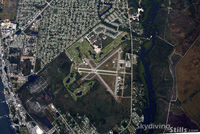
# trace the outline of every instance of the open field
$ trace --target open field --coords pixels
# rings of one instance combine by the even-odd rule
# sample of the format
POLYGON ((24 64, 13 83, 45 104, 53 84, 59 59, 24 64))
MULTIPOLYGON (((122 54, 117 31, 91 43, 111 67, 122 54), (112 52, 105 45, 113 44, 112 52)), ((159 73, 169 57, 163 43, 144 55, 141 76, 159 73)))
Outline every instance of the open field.
POLYGON ((106 37, 105 41, 102 36, 104 35, 100 33, 99 36, 102 40, 102 49, 103 49, 114 40, 114 39, 109 36, 106 36, 106 37))
POLYGON ((115 91, 115 86, 116 80, 116 76, 106 75, 100 75, 103 79, 108 85, 112 90, 114 93, 115 91))
POLYGON ((121 34, 120 34, 117 38, 104 48, 102 51, 103 54, 101 55, 102 56, 98 55, 96 61, 99 62, 100 61, 108 54, 114 49, 118 46, 123 42, 129 39, 131 37, 127 37, 127 39, 125 40, 121 39, 126 35, 128 34, 125 32, 121 34))
POLYGON ((199 21, 200 21, 199 14, 199 9, 198 11, 199 5, 197 4, 193 4, 195 3, 199 3, 199 0, 196 1, 187 2, 185 1, 172 1, 173 14, 170 14, 169 17, 169 25, 168 23, 169 28, 165 28, 169 30, 169 31, 170 32, 166 33, 168 37, 167 40, 176 45, 176 52, 177 52, 182 55, 184 55, 190 47, 191 45, 198 36, 200 32, 200 28, 199 21))
POLYGON ((188 52, 185 56, 177 65, 176 69, 177 79, 178 97, 180 101, 183 101, 189 97, 194 91, 199 89, 200 87, 200 51, 200 37, 199 37, 194 45, 188 52))
POLYGON ((102 70, 107 70, 116 71, 117 70, 118 58, 118 53, 117 53, 114 55, 107 61, 102 65, 98 68, 102 70))
POLYGON ((87 40, 85 39, 84 38, 83 42, 77 42, 77 43, 73 45, 67 50, 70 55, 76 64, 77 63, 81 63, 83 58, 93 59, 94 61, 99 62, 114 49, 118 46, 122 44, 121 43, 129 39, 129 37, 126 38, 126 40, 121 39, 126 35, 128 34, 124 32, 125 33, 120 34, 118 37, 103 48, 100 54, 96 54, 94 51, 94 50, 87 40))
POLYGON ((128 97, 131 96, 131 75, 126 75, 125 77, 125 81, 124 86, 123 95, 124 97, 128 97))
POLYGON ((182 103, 182 107, 186 114, 200 126, 200 113, 199 115, 200 107, 199 103, 200 95, 200 52, 200 36, 199 36, 196 41, 193 45, 189 50, 185 56, 178 64, 176 69, 177 79, 178 98, 182 103))
POLYGON ((90 55, 89 51, 91 51, 91 53, 95 54, 95 53, 92 47, 86 39, 85 38, 83 42, 79 42, 73 45, 67 50, 70 55, 75 63, 80 63, 82 62, 82 58, 86 58, 85 57, 89 59, 94 59, 93 55, 90 55))
POLYGON ((64 77, 63 83, 65 87, 68 92, 76 102, 78 99, 79 98, 80 98, 88 93, 95 83, 94 81, 88 81, 78 84, 77 81, 79 80, 80 76, 77 72, 73 73, 75 72, 71 72, 65 79, 64 77))
POLYGON ((4 2, 4 4, 2 6, 2 10, 0 12, 0 18, 1 20, 8 19, 14 21, 16 16, 17 10, 17 6, 18 0, 3 0, 4 2))
POLYGON ((196 122, 199 127, 200 125, 200 113, 199 115, 200 108, 199 104, 200 92, 197 93, 197 94, 190 98, 191 99, 186 102, 187 103, 182 104, 182 107, 184 111, 190 118, 191 119, 196 122))

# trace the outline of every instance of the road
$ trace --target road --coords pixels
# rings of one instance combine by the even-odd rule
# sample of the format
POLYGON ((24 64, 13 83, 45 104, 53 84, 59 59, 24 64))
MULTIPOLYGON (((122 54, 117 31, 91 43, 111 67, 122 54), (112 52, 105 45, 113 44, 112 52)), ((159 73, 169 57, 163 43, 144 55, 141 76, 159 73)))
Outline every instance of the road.
MULTIPOLYGON (((133 103, 133 89, 134 91, 133 84, 133 41, 132 28, 130 15, 129 10, 128 10, 128 14, 129 24, 130 32, 131 46, 131 90, 130 88, 131 92, 131 96, 130 100, 131 98, 130 113, 130 119, 128 124, 127 127, 125 127, 120 133, 120 134, 123 133, 127 128, 128 130, 128 127, 131 123, 131 121, 133 117, 132 113, 133 111, 133 107, 132 109, 133 103)), ((128 4, 128 0, 127 0, 127 9, 130 9, 128 7, 129 7, 128 4)))
POLYGON ((15 35, 18 30, 21 29, 22 31, 22 32, 26 30, 37 18, 38 17, 45 11, 48 6, 50 6, 50 5, 54 0, 49 1, 51 2, 47 2, 47 5, 40 11, 33 16, 34 17, 30 19, 32 20, 27 21, 27 25, 26 23, 25 26, 21 27, 19 25, 19 29, 13 32, 13 34, 11 34, 1 39, 4 39, 10 36, 11 36, 15 35))
POLYGON ((37 18, 38 17, 47 9, 47 7, 51 6, 50 5, 54 0, 49 1, 51 2, 47 2, 47 5, 39 12, 34 15, 32 19, 28 21, 26 25, 21 28, 22 31, 26 30, 37 18))

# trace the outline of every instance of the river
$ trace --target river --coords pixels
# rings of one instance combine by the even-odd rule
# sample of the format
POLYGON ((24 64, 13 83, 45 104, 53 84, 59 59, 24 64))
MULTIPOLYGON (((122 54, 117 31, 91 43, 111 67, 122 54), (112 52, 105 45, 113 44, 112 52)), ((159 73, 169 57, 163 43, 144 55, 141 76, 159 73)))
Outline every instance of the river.
POLYGON ((9 111, 8 106, 5 101, 5 97, 3 92, 4 92, 3 84, 1 78, 0 81, 0 133, 3 134, 14 134, 14 130, 11 126, 10 118, 8 117, 9 115, 9 111))
MULTIPOLYGON (((145 79, 145 83, 147 87, 148 96, 147 101, 148 103, 145 108, 144 113, 144 120, 142 124, 149 124, 153 123, 155 119, 156 107, 156 103, 153 97, 154 95, 153 85, 151 76, 150 71, 150 63, 145 60, 145 59, 151 51, 155 44, 156 34, 156 32, 152 25, 154 24, 154 21, 157 15, 158 9, 159 11, 160 4, 152 0, 152 6, 148 12, 148 16, 146 20, 143 22, 144 34, 148 37, 152 36, 152 44, 151 48, 147 49, 145 49, 144 44, 146 43, 143 43, 143 45, 141 48, 140 60, 141 60, 144 67, 144 74, 143 74, 145 79), (145 26, 146 24, 148 27, 148 28, 145 26)), ((136 132, 139 133, 145 133, 144 130, 140 130, 136 132)), ((153 133, 153 130, 151 130, 147 133, 153 133)))

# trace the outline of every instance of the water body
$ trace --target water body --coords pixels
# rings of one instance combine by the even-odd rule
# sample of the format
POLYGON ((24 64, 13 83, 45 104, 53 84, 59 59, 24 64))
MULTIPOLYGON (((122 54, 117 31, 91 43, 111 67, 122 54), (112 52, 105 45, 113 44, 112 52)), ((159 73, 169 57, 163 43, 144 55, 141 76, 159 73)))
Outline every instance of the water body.
MULTIPOLYGON (((151 51, 155 44, 156 35, 156 31, 155 30, 152 26, 157 15, 158 9, 159 11, 160 4, 152 0, 153 5, 150 10, 149 10, 147 19, 143 22, 144 32, 144 34, 148 37, 152 36, 152 45, 150 49, 146 50, 144 46, 145 42, 143 45, 141 49, 141 53, 140 58, 144 67, 145 73, 143 74, 145 79, 145 82, 147 86, 148 90, 148 99, 147 97, 148 106, 145 108, 144 113, 144 122, 141 124, 149 124, 153 123, 155 119, 156 107, 156 103, 154 99, 153 100, 154 93, 152 80, 150 72, 150 63, 145 60, 145 59, 151 51), (144 25, 148 25, 148 29, 146 26, 144 25), (149 26, 150 24, 150 28, 149 26)), ((141 131, 137 131, 137 133, 145 133, 144 130, 139 130, 141 131)), ((151 130, 147 133, 153 133, 153 130, 151 130)))
POLYGON ((15 133, 13 128, 11 127, 11 123, 9 117, 8 118, 9 114, 9 111, 8 106, 5 101, 5 97, 3 92, 4 92, 3 84, 1 78, 0 80, 0 101, 1 99, 0 104, 0 133, 3 134, 13 134, 15 133))

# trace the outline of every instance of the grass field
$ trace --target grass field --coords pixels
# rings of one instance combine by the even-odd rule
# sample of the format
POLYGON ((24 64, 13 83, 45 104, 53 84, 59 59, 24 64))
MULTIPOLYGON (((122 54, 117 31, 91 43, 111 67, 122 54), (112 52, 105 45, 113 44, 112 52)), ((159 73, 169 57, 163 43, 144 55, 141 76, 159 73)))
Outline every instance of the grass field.
POLYGON ((68 85, 71 85, 75 80, 76 82, 76 78, 77 74, 76 72, 71 72, 68 76, 64 78, 63 83, 66 88, 70 86, 68 85), (69 81, 69 82, 68 83, 68 81, 69 81))
POLYGON ((88 82, 84 82, 86 83, 82 84, 80 88, 78 88, 73 92, 76 97, 79 98, 80 98, 85 95, 89 92, 92 87, 93 89, 93 87, 95 83, 94 81, 90 81, 88 82))
POLYGON ((98 68, 101 70, 109 70, 116 71, 117 69, 117 64, 118 60, 117 62, 118 57, 118 53, 117 53, 114 55, 107 61, 105 63, 98 68))
POLYGON ((102 40, 102 49, 103 49, 114 40, 114 39, 109 36, 106 36, 108 37, 104 40, 102 36, 104 35, 100 33, 99 36, 102 40))
POLYGON ((194 121, 198 124, 199 127, 200 125, 200 113, 199 115, 200 108, 199 104, 200 92, 194 96, 192 98, 191 97, 189 101, 187 101, 187 103, 182 104, 182 108, 183 108, 185 112, 190 118, 191 119, 194 121))
POLYGON ((83 42, 79 42, 73 45, 67 50, 70 55, 71 56, 75 63, 80 63, 82 62, 82 58, 87 57, 85 58, 93 59, 93 57, 94 56, 90 55, 89 51, 91 51, 94 55, 95 53, 92 47, 86 39, 85 38, 83 42))
POLYGON ((75 101, 79 100, 77 99, 80 98, 88 93, 95 83, 94 81, 89 81, 85 82, 80 85, 79 85, 76 83, 79 77, 77 72, 73 72, 69 74, 63 81, 63 83, 66 89, 75 101), (76 86, 75 88, 73 85, 74 83, 76 86))
POLYGON ((103 79, 108 85, 112 90, 114 93, 115 89, 116 77, 117 76, 105 75, 100 75, 103 79))
MULTIPOLYGON (((123 42, 126 41, 121 39, 123 38, 121 37, 123 37, 128 34, 125 32, 121 34, 114 40, 102 50, 102 54, 103 53, 100 57, 100 55, 97 56, 96 61, 99 62, 100 61, 108 54, 114 49, 118 46, 123 42)), ((128 37, 126 40, 128 40, 130 38, 128 37)))
POLYGON ((2 11, 0 11, 0 19, 5 20, 3 19, 8 19, 14 21, 16 16, 17 10, 17 6, 18 0, 4 0, 4 5, 2 7, 2 11))
POLYGON ((67 75, 68 76, 63 79, 63 84, 66 89, 68 92, 76 102, 78 99, 79 98, 80 98, 88 93, 95 83, 94 81, 87 81, 83 83, 79 84, 76 82, 78 81, 80 77, 79 73, 74 71, 72 67, 70 73, 71 71, 71 73, 67 75))
MULTIPOLYGON (((67 50, 70 55, 76 64, 77 63, 81 63, 83 58, 86 58, 96 60, 94 61, 99 62, 108 54, 114 49, 118 46, 123 42, 126 41, 121 38, 128 34, 126 33, 125 32, 120 35, 114 40, 103 48, 101 52, 103 53, 101 54, 96 54, 94 51, 94 50, 87 40, 85 38, 83 42, 77 42, 77 43, 73 45, 67 50), (91 51, 92 54, 91 55, 89 51, 91 51)), ((125 40, 131 39, 129 38, 131 37, 126 37, 128 38, 125 40)))

